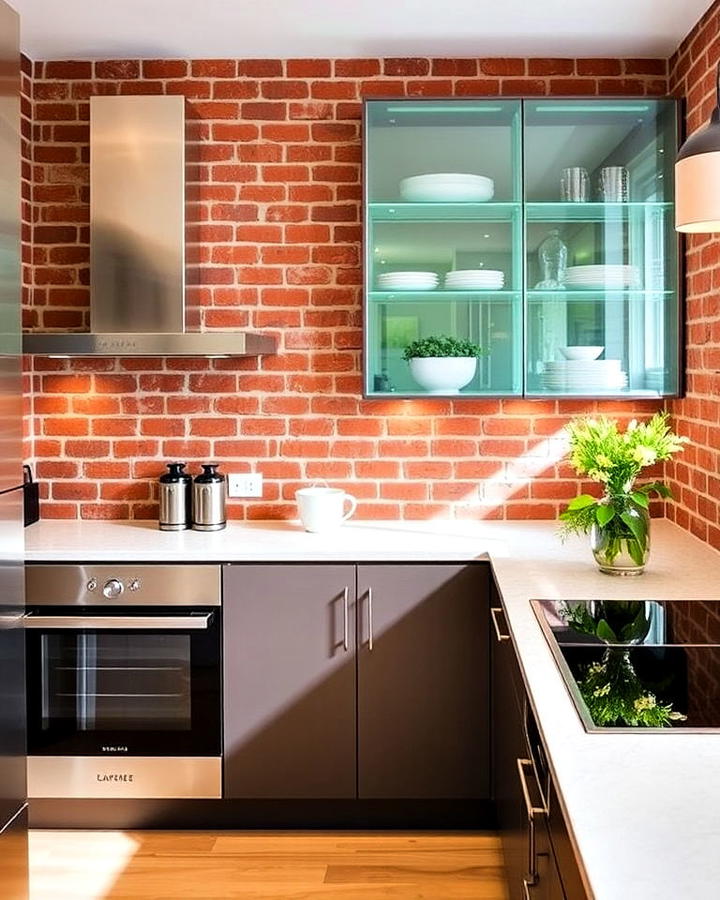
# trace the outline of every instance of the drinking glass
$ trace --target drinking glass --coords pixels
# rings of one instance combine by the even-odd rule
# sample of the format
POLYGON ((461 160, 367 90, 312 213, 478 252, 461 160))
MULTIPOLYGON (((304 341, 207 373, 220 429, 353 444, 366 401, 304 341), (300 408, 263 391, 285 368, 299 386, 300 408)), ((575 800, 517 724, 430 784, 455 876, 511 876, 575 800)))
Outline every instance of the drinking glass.
POLYGON ((623 166, 606 166, 601 169, 598 177, 597 188, 598 200, 606 202, 627 202, 629 198, 629 174, 627 168, 623 166))
POLYGON ((560 188, 561 200, 565 202, 586 202, 589 198, 589 178, 587 170, 583 167, 570 167, 562 169, 560 188))

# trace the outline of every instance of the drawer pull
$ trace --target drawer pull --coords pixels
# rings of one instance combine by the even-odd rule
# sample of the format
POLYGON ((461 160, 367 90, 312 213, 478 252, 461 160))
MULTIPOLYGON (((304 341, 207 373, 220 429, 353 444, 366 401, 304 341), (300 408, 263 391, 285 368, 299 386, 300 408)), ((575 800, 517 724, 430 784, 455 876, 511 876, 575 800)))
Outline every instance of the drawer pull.
POLYGON ((534 806, 531 800, 526 777, 526 767, 532 769, 533 765, 530 759, 518 758, 516 762, 528 819, 528 874, 524 883, 528 886, 533 886, 538 880, 535 828, 535 815, 547 815, 548 809, 544 806, 534 806))
POLYGON ((490 612, 497 640, 501 642, 510 639, 511 636, 501 633, 497 618, 497 613, 502 613, 502 609, 499 607, 491 607, 490 612))

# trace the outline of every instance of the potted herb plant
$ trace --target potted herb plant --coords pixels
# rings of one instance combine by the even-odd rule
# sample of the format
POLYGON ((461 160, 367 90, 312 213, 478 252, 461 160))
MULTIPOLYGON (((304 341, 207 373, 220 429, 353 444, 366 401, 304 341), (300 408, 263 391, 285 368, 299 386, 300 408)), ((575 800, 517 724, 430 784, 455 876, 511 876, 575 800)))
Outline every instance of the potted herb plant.
POLYGON ((687 439, 674 434, 669 427, 667 413, 659 412, 646 422, 631 421, 623 433, 619 430, 617 421, 603 417, 583 417, 572 420, 566 427, 570 442, 569 460, 577 473, 603 485, 603 495, 599 498, 586 494, 575 497, 560 516, 563 532, 590 533, 591 549, 601 571, 608 574, 623 575, 637 575, 643 572, 649 554, 650 538, 649 497, 654 493, 664 498, 672 496, 669 490, 662 482, 654 481, 638 487, 635 482, 642 469, 657 462, 667 460, 682 449, 687 439))
POLYGON ((440 335, 423 338, 413 341, 405 347, 402 358, 409 362, 411 375, 418 384, 431 394, 457 394, 461 388, 467 385, 475 375, 478 357, 483 356, 483 349, 477 344, 469 340, 440 335))

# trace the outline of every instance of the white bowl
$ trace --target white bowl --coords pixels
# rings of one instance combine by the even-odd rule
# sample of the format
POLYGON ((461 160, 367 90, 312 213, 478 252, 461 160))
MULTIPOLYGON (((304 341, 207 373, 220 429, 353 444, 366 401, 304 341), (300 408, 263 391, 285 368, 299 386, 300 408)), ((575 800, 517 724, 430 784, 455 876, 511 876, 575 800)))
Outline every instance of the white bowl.
POLYGON ((471 381, 475 374, 477 365, 477 357, 419 357, 409 359, 410 372, 414 380, 430 394, 456 394, 471 381))
POLYGON ((482 176, 442 175, 436 179, 426 180, 428 176, 415 176, 403 179, 400 183, 399 190, 402 199, 409 202, 486 202, 492 199, 494 192, 494 183, 492 179, 482 176))
POLYGON ((559 350, 563 357, 568 360, 594 360, 598 358, 604 350, 604 346, 570 346, 568 347, 560 347, 559 350))

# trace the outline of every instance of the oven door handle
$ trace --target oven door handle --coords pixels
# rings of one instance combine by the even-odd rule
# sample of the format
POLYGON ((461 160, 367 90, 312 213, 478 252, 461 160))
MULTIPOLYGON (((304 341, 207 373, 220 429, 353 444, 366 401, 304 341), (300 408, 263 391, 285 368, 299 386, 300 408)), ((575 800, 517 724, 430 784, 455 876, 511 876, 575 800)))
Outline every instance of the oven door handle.
POLYGON ((213 613, 179 616, 132 616, 124 615, 102 616, 90 616, 44 615, 29 613, 24 616, 24 625, 26 629, 56 630, 60 629, 81 630, 89 629, 98 630, 173 630, 207 630, 213 613))

